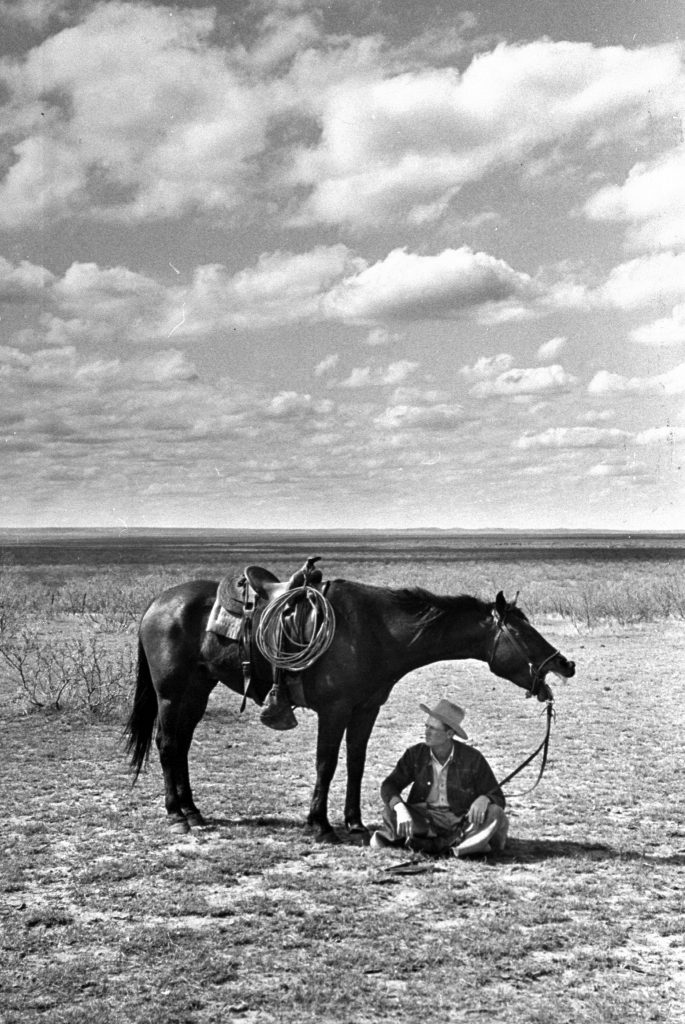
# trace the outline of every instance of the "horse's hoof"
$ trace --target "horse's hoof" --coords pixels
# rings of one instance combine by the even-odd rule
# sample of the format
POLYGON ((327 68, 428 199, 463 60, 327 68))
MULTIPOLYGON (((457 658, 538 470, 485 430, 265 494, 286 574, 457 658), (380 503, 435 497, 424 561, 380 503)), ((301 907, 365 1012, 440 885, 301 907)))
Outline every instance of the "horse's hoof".
POLYGON ((189 826, 199 828, 206 827, 207 823, 202 814, 198 811, 186 814, 186 821, 189 826))
POLYGON ((318 843, 323 843, 331 845, 338 844, 340 841, 335 832, 332 830, 317 833, 314 840, 318 843))
POLYGON ((168 822, 170 832, 174 834, 184 835, 190 832, 190 827, 188 823, 185 819, 173 819, 168 822))
POLYGON ((365 825, 360 821, 356 822, 349 822, 346 826, 348 834, 352 836, 369 836, 369 831, 365 825))

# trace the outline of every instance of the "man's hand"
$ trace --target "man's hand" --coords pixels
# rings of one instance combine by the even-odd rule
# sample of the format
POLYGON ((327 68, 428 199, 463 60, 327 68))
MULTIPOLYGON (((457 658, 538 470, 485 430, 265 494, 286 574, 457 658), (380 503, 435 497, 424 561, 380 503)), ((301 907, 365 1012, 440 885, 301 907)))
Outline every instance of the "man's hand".
POLYGON ((399 836, 404 838, 409 837, 413 834, 413 822, 409 811, 404 803, 400 802, 395 805, 394 809, 397 821, 397 832, 399 836))
POLYGON ((488 796, 478 796, 473 802, 468 811, 468 821, 477 826, 483 825, 490 802, 488 796))

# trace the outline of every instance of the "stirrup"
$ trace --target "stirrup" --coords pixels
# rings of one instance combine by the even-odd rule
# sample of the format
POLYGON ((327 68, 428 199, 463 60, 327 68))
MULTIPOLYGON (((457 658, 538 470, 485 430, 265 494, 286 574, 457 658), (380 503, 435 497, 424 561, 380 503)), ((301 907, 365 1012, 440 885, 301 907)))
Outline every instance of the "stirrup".
POLYGON ((278 691, 274 686, 267 696, 266 702, 260 714, 260 721, 268 727, 280 731, 290 730, 297 727, 298 723, 290 704, 278 691))

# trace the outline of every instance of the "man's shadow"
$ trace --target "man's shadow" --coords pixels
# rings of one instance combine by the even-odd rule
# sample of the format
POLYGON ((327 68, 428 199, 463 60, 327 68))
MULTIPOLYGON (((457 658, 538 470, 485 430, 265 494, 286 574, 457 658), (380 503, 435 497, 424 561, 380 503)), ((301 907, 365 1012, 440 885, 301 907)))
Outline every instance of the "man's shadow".
POLYGON ((661 864, 675 866, 685 865, 685 854, 680 852, 664 855, 637 850, 619 850, 605 844, 588 842, 579 842, 568 840, 548 840, 542 839, 530 840, 511 838, 505 851, 489 858, 494 862, 511 862, 534 863, 563 858, 582 859, 592 861, 605 861, 644 862, 652 864, 661 864))

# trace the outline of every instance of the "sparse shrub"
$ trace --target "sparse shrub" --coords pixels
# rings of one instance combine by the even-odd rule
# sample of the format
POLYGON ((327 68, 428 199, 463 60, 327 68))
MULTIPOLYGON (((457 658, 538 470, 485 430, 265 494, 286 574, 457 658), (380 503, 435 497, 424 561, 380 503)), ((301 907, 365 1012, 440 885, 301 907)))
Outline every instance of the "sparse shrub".
POLYGON ((134 653, 130 645, 124 645, 115 650, 109 649, 102 638, 94 636, 85 639, 69 638, 49 643, 36 634, 23 630, 13 637, 3 636, 0 640, 0 657, 10 669, 17 682, 20 698, 32 709, 73 710, 101 718, 109 718, 123 708, 130 695, 130 685, 134 672, 134 653))

